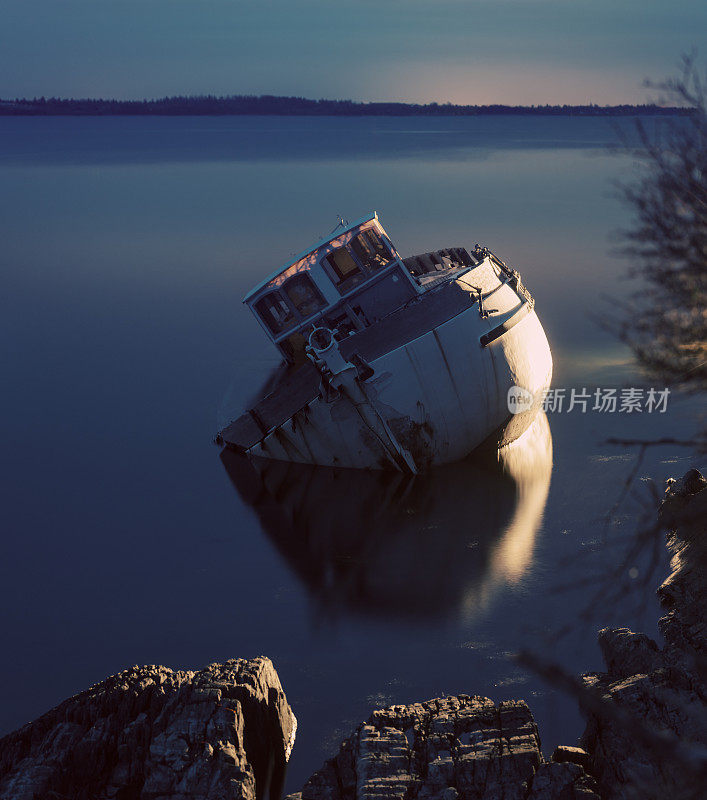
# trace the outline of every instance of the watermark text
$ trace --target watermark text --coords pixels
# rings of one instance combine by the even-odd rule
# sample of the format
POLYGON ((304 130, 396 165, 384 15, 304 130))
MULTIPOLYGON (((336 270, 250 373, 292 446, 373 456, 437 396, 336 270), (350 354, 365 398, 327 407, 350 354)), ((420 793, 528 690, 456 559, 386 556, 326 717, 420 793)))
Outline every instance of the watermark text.
POLYGON ((627 414, 640 413, 666 413, 671 390, 667 387, 662 389, 633 387, 625 388, 552 388, 545 390, 539 398, 524 387, 513 386, 508 390, 507 399, 508 410, 515 415, 536 406, 540 406, 545 413, 623 413, 627 414))

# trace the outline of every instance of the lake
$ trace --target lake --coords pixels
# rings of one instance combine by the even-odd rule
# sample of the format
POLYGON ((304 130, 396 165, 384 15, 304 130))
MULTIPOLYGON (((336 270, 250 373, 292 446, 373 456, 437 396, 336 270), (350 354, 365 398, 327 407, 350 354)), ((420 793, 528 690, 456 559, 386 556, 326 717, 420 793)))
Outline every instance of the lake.
POLYGON ((637 287, 623 278, 627 265, 614 254, 613 233, 630 219, 614 195, 613 182, 632 171, 631 157, 614 150, 616 122, 605 118, 506 117, 431 118, 0 118, 0 293, 3 552, 0 561, 0 735, 32 719, 70 695, 134 663, 193 669, 214 661, 265 654, 273 659, 300 725, 286 786, 293 791, 337 749, 340 739, 377 706, 460 693, 527 699, 539 725, 544 751, 575 742, 584 727, 574 702, 518 667, 508 656, 526 646, 576 672, 602 668, 595 630, 611 623, 655 633, 658 611, 648 553, 623 561, 648 495, 647 475, 660 483, 692 465, 688 452, 669 446, 648 449, 628 498, 615 508, 637 450, 605 443, 608 437, 688 437, 695 426, 696 401, 671 395, 666 413, 555 412, 502 466, 481 457, 408 482, 400 476, 272 468, 264 486, 210 443, 217 430, 240 411, 279 359, 240 300, 254 283, 335 227, 337 213, 354 220, 375 209, 402 255, 480 242, 519 270, 533 294, 555 357, 554 387, 644 387, 626 350, 595 320, 637 287))

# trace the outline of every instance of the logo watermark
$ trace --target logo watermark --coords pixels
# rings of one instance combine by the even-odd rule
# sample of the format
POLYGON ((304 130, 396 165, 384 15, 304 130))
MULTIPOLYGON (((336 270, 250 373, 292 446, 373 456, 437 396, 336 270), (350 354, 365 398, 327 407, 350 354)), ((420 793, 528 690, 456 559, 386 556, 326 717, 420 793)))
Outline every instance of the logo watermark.
POLYGON ((653 387, 647 389, 634 387, 621 389, 599 387, 592 389, 584 388, 553 388, 545 390, 540 398, 521 386, 512 386, 507 392, 507 404, 509 412, 516 414, 529 410, 534 405, 539 405, 545 413, 595 412, 600 413, 666 413, 670 392, 669 388, 657 389, 653 387))
POLYGON ((534 395, 528 390, 514 385, 508 390, 507 397, 507 402, 508 408, 514 415, 530 409, 534 404, 534 395))

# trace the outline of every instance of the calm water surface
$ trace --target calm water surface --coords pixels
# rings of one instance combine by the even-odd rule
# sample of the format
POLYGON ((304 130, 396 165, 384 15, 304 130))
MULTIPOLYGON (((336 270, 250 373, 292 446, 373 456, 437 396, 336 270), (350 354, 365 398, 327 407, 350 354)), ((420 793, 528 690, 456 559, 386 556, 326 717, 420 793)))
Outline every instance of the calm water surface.
MULTIPOLYGON (((637 379, 629 357, 591 318, 631 290, 611 252, 610 232, 626 222, 626 211, 612 196, 612 181, 630 169, 630 160, 605 149, 616 137, 610 120, 521 118, 373 119, 253 118, 0 119, 0 321, 3 548, 0 563, 0 734, 12 730, 78 690, 136 662, 191 668, 237 656, 270 655, 301 725, 287 781, 293 790, 337 748, 339 739, 376 706, 462 692, 528 700, 540 726, 545 750, 575 741, 583 726, 574 703, 509 662, 507 655, 527 644, 576 672, 600 667, 595 628, 614 623, 654 631, 657 609, 651 593, 638 589, 645 564, 617 602, 596 601, 597 581, 618 563, 642 503, 635 496, 620 506, 608 528, 601 521, 616 499, 636 453, 604 444, 607 436, 689 435, 696 410, 685 400, 671 399, 666 415, 555 414, 500 465, 477 459, 410 482, 400 477, 272 468, 261 482, 209 443, 214 431, 239 411, 278 359, 240 300, 253 283, 334 227, 337 212, 354 219, 375 208, 402 254, 481 242, 519 269, 534 295, 556 359, 554 386, 631 386, 637 379)), ((660 480, 689 466, 684 453, 663 447, 649 453, 638 473, 660 480)))

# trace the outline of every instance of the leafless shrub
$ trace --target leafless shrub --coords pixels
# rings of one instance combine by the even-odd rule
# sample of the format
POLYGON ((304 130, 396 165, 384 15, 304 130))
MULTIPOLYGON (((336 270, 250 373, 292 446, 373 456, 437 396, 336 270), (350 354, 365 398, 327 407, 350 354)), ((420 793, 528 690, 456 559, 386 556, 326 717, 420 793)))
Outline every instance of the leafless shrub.
POLYGON ((643 121, 636 122, 640 147, 630 147, 639 164, 639 172, 633 179, 619 185, 620 194, 633 212, 632 224, 621 233, 622 251, 631 261, 630 275, 641 279, 641 284, 628 307, 628 313, 616 326, 619 337, 630 346, 640 363, 652 376, 686 389, 703 390, 707 387, 707 143, 706 76, 701 74, 694 56, 685 56, 679 76, 659 84, 647 84, 662 93, 661 102, 667 105, 688 107, 688 114, 661 119, 660 135, 651 134, 643 121))

